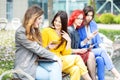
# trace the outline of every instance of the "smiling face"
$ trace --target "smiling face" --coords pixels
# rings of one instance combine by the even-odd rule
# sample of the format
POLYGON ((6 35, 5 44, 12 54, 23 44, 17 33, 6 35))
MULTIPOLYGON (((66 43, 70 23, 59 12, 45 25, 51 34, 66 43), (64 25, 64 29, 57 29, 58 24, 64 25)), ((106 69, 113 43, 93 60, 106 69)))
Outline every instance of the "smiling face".
POLYGON ((60 16, 57 16, 54 21, 54 28, 57 30, 61 30, 62 26, 60 16))
POLYGON ((37 18, 36 19, 34 24, 34 28, 39 28, 39 26, 41 26, 43 19, 43 15, 42 15, 37 18))
POLYGON ((85 19, 87 24, 88 23, 93 19, 93 12, 91 11, 89 12, 87 13, 89 14, 87 14, 85 19))
POLYGON ((81 26, 81 25, 83 21, 83 14, 80 14, 75 20, 73 24, 75 24, 77 26, 81 26))

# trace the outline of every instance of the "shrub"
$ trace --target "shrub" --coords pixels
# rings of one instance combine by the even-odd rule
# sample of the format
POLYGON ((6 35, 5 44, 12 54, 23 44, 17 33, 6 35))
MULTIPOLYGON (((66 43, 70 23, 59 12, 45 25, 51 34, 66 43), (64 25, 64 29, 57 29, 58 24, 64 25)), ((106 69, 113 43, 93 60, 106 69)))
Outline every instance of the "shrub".
POLYGON ((0 31, 0 74, 7 70, 9 70, 13 68, 14 55, 15 49, 14 36, 14 31, 8 31, 2 30, 4 31, 0 31))
POLYGON ((94 19, 96 23, 100 23, 99 17, 101 17, 99 15, 95 15, 94 19))
POLYGON ((110 13, 106 13, 102 14, 99 18, 99 21, 104 24, 109 24, 113 23, 114 15, 110 13))
POLYGON ((117 24, 120 24, 120 14, 117 16, 115 16, 113 22, 117 24))

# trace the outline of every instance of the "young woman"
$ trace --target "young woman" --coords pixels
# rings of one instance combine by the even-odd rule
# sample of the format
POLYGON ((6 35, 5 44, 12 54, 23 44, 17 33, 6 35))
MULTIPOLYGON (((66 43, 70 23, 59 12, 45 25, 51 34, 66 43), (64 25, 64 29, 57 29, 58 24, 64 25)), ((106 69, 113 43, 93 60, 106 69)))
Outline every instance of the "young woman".
MULTIPOLYGON (((91 45, 95 45, 94 46, 92 50, 94 53, 95 57, 101 57, 103 60, 103 62, 107 69, 112 72, 117 80, 120 80, 120 74, 116 69, 113 64, 112 61, 104 48, 103 47, 105 46, 102 46, 102 41, 99 35, 97 25, 93 20, 94 16, 94 11, 93 7, 89 6, 86 6, 83 10, 85 14, 85 17, 84 26, 81 27, 81 29, 80 27, 78 31, 80 36, 80 40, 81 42, 79 46, 82 48, 83 48, 87 47, 86 48, 91 45)), ((100 64, 102 64, 98 62, 97 64, 99 69, 97 70, 99 70, 98 75, 101 75, 101 72, 103 75, 104 71, 101 66, 100 64)), ((104 75, 100 76, 98 76, 98 80, 105 80, 104 77, 104 75)))
POLYGON ((52 21, 52 26, 47 28, 43 29, 42 34, 43 46, 48 48, 51 52, 55 53, 57 56, 61 58, 62 62, 62 71, 66 73, 69 73, 70 75, 70 80, 80 80, 80 76, 81 76, 86 80, 91 80, 90 75, 89 77, 87 69, 81 57, 77 55, 69 55, 72 53, 71 44, 71 40, 67 32, 67 24, 68 20, 67 13, 64 11, 58 11, 56 15, 54 17, 52 21))
MULTIPOLYGON (((43 12, 41 8, 37 6, 31 6, 26 12, 24 18, 24 20, 21 26, 16 30, 15 37, 16 48, 15 57, 15 63, 14 65, 15 69, 21 69, 25 72, 30 75, 36 80, 62 80, 61 70, 61 66, 57 63, 60 62, 60 59, 51 52, 41 46, 41 37, 39 33, 39 26, 41 23, 43 12), (59 61, 57 62, 44 62, 38 61, 36 60, 40 57, 48 58, 51 59, 59 61)), ((14 76, 15 78, 19 78, 21 80, 28 80, 24 75, 16 74, 14 76)))
POLYGON ((96 67, 94 54, 86 48, 80 49, 79 48, 80 40, 79 36, 80 37, 77 30, 78 30, 79 27, 83 24, 84 16, 84 12, 81 10, 74 10, 71 14, 69 19, 68 22, 68 31, 71 38, 71 46, 75 53, 81 56, 87 66, 89 73, 92 79, 92 80, 96 80, 96 67))

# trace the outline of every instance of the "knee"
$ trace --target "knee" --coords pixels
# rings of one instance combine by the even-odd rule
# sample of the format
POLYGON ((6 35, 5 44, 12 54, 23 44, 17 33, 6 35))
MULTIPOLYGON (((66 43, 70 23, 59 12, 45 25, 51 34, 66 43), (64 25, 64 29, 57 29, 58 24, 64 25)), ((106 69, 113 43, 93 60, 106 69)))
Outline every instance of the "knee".
POLYGON ((73 56, 77 58, 78 59, 82 57, 78 55, 75 55, 73 56))
POLYGON ((78 61, 82 60, 82 57, 80 55, 74 55, 76 60, 80 60, 78 61))
POLYGON ((93 59, 92 60, 94 59, 95 61, 95 56, 93 52, 90 52, 89 55, 89 59, 93 59))
POLYGON ((103 53, 107 53, 105 49, 104 48, 100 48, 101 52, 103 53))
POLYGON ((102 57, 96 57, 96 61, 97 65, 104 65, 104 61, 102 57))
POLYGON ((101 61, 102 63, 103 59, 103 58, 98 56, 97 58, 96 56, 96 61, 101 61))

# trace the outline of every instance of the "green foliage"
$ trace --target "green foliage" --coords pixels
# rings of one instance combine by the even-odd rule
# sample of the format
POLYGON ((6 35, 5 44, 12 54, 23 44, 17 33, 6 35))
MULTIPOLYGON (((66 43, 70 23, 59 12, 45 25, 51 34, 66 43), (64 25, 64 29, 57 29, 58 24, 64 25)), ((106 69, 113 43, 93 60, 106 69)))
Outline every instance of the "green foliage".
POLYGON ((113 41, 114 41, 115 37, 113 36, 118 35, 120 35, 120 30, 116 30, 106 29, 99 29, 99 33, 100 32, 107 36, 107 37, 113 41))
POLYGON ((105 13, 101 15, 97 14, 95 15, 94 19, 97 23, 108 24, 120 24, 120 14, 118 15, 114 15, 110 13, 105 13))
MULTIPOLYGON (((13 68, 14 55, 15 49, 15 44, 14 39, 15 35, 15 31, 9 31, 1 30, 0 33, 0 74, 1 74, 5 71, 9 70, 13 68)), ((9 77, 9 75, 6 75, 6 77, 9 77)), ((6 80, 5 77, 4 80, 6 80)))
POLYGON ((117 16, 115 16, 113 22, 117 24, 120 24, 120 14, 117 16))
POLYGON ((99 16, 100 15, 95 15, 94 19, 96 23, 100 23, 99 16))
MULTIPOLYGON (((12 80, 13 74, 12 73, 11 74, 7 74, 2 77, 2 80, 12 80)), ((6 69, 0 69, 0 72, 2 72, 2 73, 6 71, 6 69)), ((0 73, 1 74, 1 73, 0 73)))
POLYGON ((100 22, 104 24, 109 24, 113 23, 114 15, 110 13, 106 13, 102 14, 99 18, 100 22))

